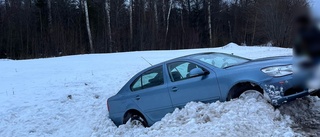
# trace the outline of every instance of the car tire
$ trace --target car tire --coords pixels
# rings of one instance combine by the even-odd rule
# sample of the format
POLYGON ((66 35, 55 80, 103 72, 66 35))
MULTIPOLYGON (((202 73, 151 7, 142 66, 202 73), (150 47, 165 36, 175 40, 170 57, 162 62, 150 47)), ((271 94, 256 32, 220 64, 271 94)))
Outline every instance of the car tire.
POLYGON ((251 86, 247 85, 243 85, 243 86, 236 87, 238 88, 234 90, 229 92, 227 99, 229 101, 233 99, 239 98, 243 93, 250 92, 257 92, 261 94, 263 98, 263 96, 262 93, 257 90, 257 89, 250 85, 251 86))
POLYGON ((241 94, 240 94, 239 98, 245 100, 254 98, 258 100, 262 100, 264 97, 263 96, 259 91, 255 90, 246 90, 248 91, 245 91, 241 94))
POLYGON ((130 119, 130 124, 133 126, 140 126, 147 127, 148 125, 145 119, 141 115, 137 114, 130 114, 130 113, 124 118, 124 122, 122 123, 126 124, 130 119))

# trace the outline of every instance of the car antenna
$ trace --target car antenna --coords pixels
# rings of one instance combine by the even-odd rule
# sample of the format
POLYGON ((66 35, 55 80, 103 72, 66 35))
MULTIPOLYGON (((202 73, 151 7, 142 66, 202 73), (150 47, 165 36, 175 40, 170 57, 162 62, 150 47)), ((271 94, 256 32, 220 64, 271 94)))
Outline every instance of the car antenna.
POLYGON ((150 66, 154 66, 152 64, 143 57, 141 55, 141 58, 147 62, 150 66))

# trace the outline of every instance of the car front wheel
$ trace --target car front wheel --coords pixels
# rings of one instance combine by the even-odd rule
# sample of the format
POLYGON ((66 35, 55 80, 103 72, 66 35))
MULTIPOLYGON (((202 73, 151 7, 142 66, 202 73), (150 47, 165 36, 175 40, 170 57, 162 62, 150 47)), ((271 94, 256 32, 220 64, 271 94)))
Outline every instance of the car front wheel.
POLYGON ((263 97, 263 96, 262 92, 260 92, 262 89, 256 86, 252 86, 251 84, 247 83, 242 83, 244 84, 240 84, 232 88, 232 89, 229 93, 227 99, 227 101, 229 101, 233 99, 240 98, 245 99, 252 98, 256 98, 258 99, 260 97, 264 98, 263 97))
POLYGON ((263 99, 263 96, 259 91, 255 90, 248 90, 246 91, 245 91, 241 94, 240 94, 239 98, 242 99, 246 100, 249 99, 255 98, 255 99, 259 100, 263 99))

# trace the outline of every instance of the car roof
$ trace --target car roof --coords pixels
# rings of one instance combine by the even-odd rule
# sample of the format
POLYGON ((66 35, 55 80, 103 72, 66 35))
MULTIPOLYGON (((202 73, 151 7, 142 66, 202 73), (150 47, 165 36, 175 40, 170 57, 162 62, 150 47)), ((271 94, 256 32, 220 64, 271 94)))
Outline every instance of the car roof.
MULTIPOLYGON (((169 60, 168 61, 179 59, 189 59, 194 56, 199 55, 213 54, 218 53, 216 52, 204 52, 202 53, 197 53, 183 56, 179 57, 169 60)), ((223 53, 222 52, 222 54, 223 54, 223 53)))
POLYGON ((217 54, 222 54, 229 55, 237 57, 244 58, 242 57, 231 54, 224 53, 218 52, 203 52, 201 53, 197 53, 183 56, 172 59, 159 63, 153 65, 141 71, 142 72, 148 71, 149 70, 160 66, 164 64, 173 62, 181 60, 192 60, 197 61, 191 57, 193 57, 199 55, 217 54))
POLYGON ((172 59, 161 63, 164 63, 174 61, 180 59, 192 59, 192 57, 199 55, 215 54, 222 54, 229 55, 237 57, 244 58, 242 57, 231 54, 216 52, 204 52, 202 53, 197 53, 183 56, 172 59))

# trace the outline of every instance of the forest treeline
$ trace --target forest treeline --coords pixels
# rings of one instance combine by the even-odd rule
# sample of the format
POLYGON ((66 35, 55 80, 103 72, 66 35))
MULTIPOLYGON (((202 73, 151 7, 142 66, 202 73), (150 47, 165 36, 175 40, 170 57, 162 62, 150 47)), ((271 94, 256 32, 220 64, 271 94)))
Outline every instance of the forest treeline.
POLYGON ((168 49, 178 49, 212 47, 216 47, 224 45, 230 42, 234 42, 238 44, 257 45, 269 43, 282 47, 291 47, 294 40, 294 21, 296 16, 301 12, 306 12, 309 8, 307 0, 0 0, 0 58, 22 59, 31 58, 48 57, 77 54, 92 53, 105 53, 129 51, 168 49))

